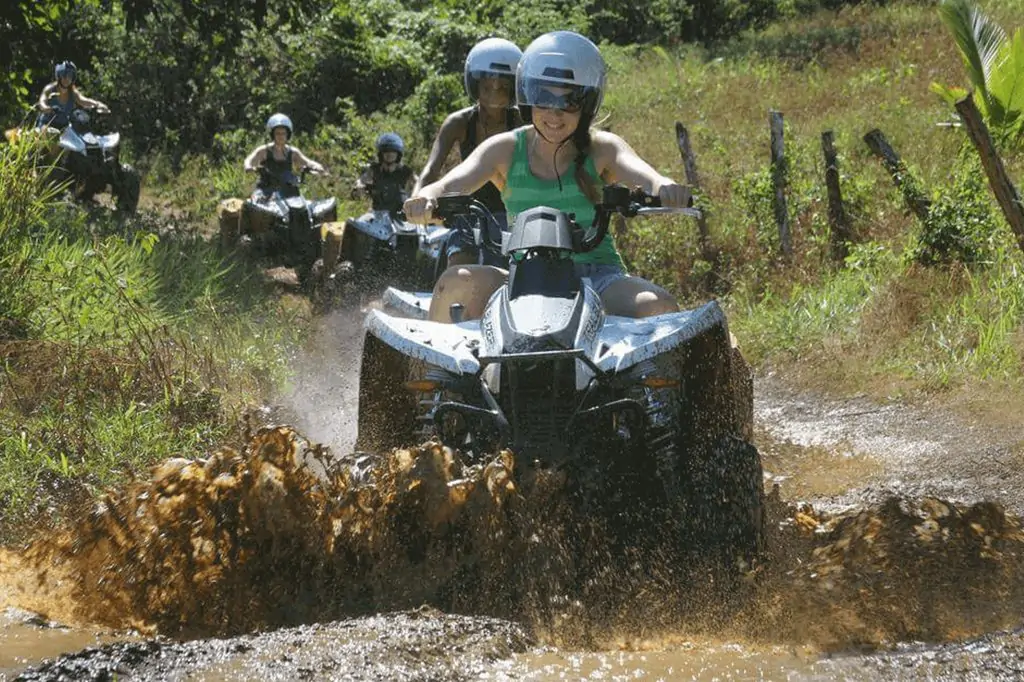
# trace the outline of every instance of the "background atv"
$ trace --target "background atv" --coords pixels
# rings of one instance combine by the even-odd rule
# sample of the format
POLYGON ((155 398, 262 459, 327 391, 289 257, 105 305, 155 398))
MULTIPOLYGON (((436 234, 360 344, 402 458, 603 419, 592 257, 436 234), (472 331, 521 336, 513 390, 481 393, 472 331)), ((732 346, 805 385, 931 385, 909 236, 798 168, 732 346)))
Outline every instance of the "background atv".
MULTIPOLYGON (((591 250, 605 237, 611 213, 696 212, 657 207, 655 198, 608 186, 588 235, 565 214, 543 206, 521 213, 503 243, 511 264, 508 282, 491 296, 481 319, 447 324, 426 321, 430 295, 388 290, 384 302, 407 317, 372 309, 368 314, 360 378, 357 448, 377 451, 436 438, 473 459, 486 459, 505 446, 513 450, 520 479, 539 469, 564 469, 583 504, 606 515, 623 539, 642 537, 666 528, 682 546, 724 559, 729 566, 751 561, 762 552, 764 533, 764 496, 760 456, 751 443, 753 397, 751 372, 732 342, 723 310, 713 301, 693 310, 638 319, 605 315, 599 295, 574 273, 572 253, 591 250), (640 522, 635 513, 644 509, 661 522, 640 522)), ((442 197, 435 212, 448 223, 467 212, 478 213, 487 209, 467 197, 442 197)))
POLYGON ((373 210, 359 219, 347 221, 339 255, 340 261, 347 264, 352 276, 372 288, 379 282, 389 282, 412 288, 431 288, 435 280, 435 271, 444 237, 450 231, 446 228, 433 225, 417 225, 407 221, 402 211, 373 210))
MULTIPOLYGON (((125 213, 134 213, 137 209, 141 188, 140 174, 128 164, 120 162, 120 134, 116 132, 98 134, 93 130, 98 127, 94 123, 102 114, 75 108, 70 117, 70 123, 62 130, 46 127, 33 129, 46 139, 57 141, 46 145, 43 164, 49 168, 55 182, 68 184, 74 200, 88 203, 97 194, 105 191, 109 188, 118 210, 125 213)), ((11 141, 26 133, 26 129, 15 129, 4 134, 11 141)))
POLYGON ((221 240, 226 249, 241 243, 248 245, 258 256, 270 258, 278 264, 294 268, 301 284, 311 284, 311 276, 328 243, 334 243, 333 252, 339 252, 342 228, 336 221, 336 199, 309 200, 302 196, 301 188, 308 173, 319 174, 305 167, 298 176, 290 172, 280 181, 270 176, 261 168, 261 187, 270 189, 268 197, 256 192, 247 200, 230 199, 221 202, 218 211, 221 240))

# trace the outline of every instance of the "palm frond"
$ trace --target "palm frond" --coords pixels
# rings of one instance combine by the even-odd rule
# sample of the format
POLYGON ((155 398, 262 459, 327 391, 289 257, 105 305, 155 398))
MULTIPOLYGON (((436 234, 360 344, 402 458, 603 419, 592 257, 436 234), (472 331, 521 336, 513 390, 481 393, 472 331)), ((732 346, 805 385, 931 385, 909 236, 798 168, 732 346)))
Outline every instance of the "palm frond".
POLYGON ((987 100, 991 75, 1002 55, 1002 49, 1007 40, 1006 32, 969 0, 941 0, 938 10, 942 21, 953 34, 968 72, 971 83, 987 100))

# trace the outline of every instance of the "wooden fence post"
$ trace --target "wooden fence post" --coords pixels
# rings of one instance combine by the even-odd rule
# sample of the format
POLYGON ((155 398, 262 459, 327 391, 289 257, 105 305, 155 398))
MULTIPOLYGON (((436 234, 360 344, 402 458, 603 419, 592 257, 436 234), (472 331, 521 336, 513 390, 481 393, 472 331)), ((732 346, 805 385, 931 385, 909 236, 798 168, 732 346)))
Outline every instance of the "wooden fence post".
POLYGON ((784 150, 783 117, 781 112, 770 110, 769 115, 771 138, 771 152, 772 176, 774 191, 774 212, 779 234, 781 247, 784 258, 788 261, 792 256, 792 248, 785 192, 787 170, 784 150))
POLYGON ((993 143, 990 133, 973 101, 973 92, 954 104, 980 157, 991 187, 1006 219, 1014 233, 1020 248, 1024 251, 1024 208, 1019 193, 1007 174, 1002 161, 993 143))
POLYGON ((833 131, 829 130, 823 132, 821 136, 823 153, 825 164, 825 179, 827 190, 829 208, 830 240, 830 249, 833 260, 843 262, 848 254, 848 246, 852 238, 850 226, 842 201, 840 188, 837 155, 834 145, 834 138, 833 131))
POLYGON ((914 186, 908 179, 912 180, 906 167, 898 155, 889 144, 884 134, 878 129, 874 129, 865 134, 863 139, 873 153, 881 159, 897 187, 901 189, 905 200, 912 212, 923 222, 927 219, 930 208, 930 202, 919 189, 914 186))
MULTIPOLYGON (((695 159, 690 142, 689 133, 683 124, 677 121, 675 126, 677 142, 685 172, 687 184, 694 190, 699 190, 701 185, 695 159)), ((701 215, 697 220, 702 258, 708 261, 715 261, 715 250, 711 241, 707 220, 707 209, 702 207, 701 215)))

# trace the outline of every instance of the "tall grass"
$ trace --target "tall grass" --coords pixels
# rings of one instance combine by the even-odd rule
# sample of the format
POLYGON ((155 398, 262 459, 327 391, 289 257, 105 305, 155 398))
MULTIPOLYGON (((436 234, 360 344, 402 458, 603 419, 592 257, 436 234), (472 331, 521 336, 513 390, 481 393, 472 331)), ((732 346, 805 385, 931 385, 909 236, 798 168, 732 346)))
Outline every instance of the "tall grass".
POLYGON ((144 216, 124 223, 101 211, 89 214, 61 202, 36 169, 35 148, 25 142, 0 149, 0 361, 0 539, 27 518, 46 518, 61 513, 57 500, 69 497, 87 498, 92 491, 128 476, 149 464, 171 456, 201 455, 231 435, 243 407, 261 401, 285 377, 285 356, 302 332, 302 311, 285 307, 250 273, 224 262, 215 246, 186 231, 160 238, 155 220, 144 216))

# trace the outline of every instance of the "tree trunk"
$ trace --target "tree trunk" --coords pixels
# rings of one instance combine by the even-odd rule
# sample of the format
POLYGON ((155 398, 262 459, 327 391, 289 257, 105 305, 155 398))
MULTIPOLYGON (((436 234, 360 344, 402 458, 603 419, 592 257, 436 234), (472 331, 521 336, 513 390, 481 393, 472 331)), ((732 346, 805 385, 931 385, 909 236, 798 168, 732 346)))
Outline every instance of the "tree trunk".
POLYGON ((774 191, 774 212, 779 234, 781 249, 784 257, 788 262, 792 257, 792 247, 785 191, 787 176, 787 167, 784 150, 784 135, 783 116, 781 112, 769 111, 771 138, 771 152, 772 176, 774 191))
POLYGON ((956 109, 960 114, 973 144, 979 154, 990 184, 1005 217, 1016 237, 1019 247, 1024 251, 1024 208, 1019 193, 1007 174, 1002 161, 993 143, 990 133, 974 103, 972 93, 955 103, 956 109))

